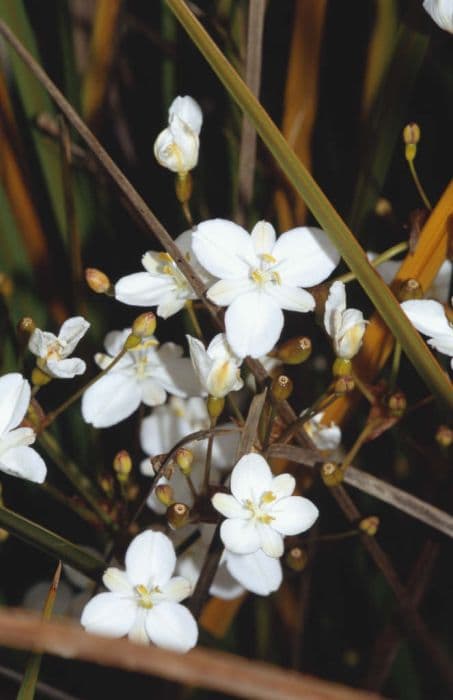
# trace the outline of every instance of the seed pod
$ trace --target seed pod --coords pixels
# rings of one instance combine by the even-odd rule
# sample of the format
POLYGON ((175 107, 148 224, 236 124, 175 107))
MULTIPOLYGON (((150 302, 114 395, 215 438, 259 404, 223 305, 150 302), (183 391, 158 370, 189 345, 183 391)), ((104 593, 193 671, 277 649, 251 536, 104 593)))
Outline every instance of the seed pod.
POLYGON ((415 299, 422 299, 424 294, 423 290, 419 282, 414 278, 410 278, 402 281, 397 289, 396 294, 398 301, 402 302, 415 299))
POLYGON ((272 381, 271 387, 271 391, 273 398, 277 401, 284 401, 288 399, 292 393, 293 389, 293 382, 288 376, 284 375, 280 375, 272 381))
POLYGON ((299 572, 305 569, 308 562, 308 555, 306 549, 296 546, 290 549, 287 553, 285 558, 285 562, 288 567, 295 571, 299 572))
POLYGON ((312 344, 310 339, 304 336, 300 336, 291 339, 282 344, 277 350, 276 354, 278 359, 286 364, 295 365, 305 362, 310 357, 312 350, 312 344))
POLYGON ((366 534, 370 536, 375 536, 379 527, 380 521, 377 516, 369 516, 362 519, 359 523, 359 529, 366 534))
POLYGON ((168 522, 172 528, 177 529, 184 526, 188 522, 190 513, 190 509, 186 504, 182 503, 174 503, 167 508, 166 516, 168 522))
POLYGON ((397 391, 392 394, 388 397, 387 402, 388 409, 390 413, 393 417, 401 417, 404 413, 407 407, 407 401, 405 396, 402 391, 397 391))
POLYGON ((340 467, 336 464, 332 462, 327 462, 322 465, 321 470, 321 476, 326 486, 332 487, 337 486, 342 483, 343 479, 343 473, 340 467))

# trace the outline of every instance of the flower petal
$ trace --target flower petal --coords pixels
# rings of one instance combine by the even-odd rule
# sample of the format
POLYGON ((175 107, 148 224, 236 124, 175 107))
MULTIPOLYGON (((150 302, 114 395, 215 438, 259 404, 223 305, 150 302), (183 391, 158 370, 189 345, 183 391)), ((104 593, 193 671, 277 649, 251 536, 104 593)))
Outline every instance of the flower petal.
POLYGON ((151 378, 141 381, 142 402, 150 407, 159 406, 165 403, 167 397, 167 393, 158 382, 151 378))
POLYGON ((162 594, 166 599, 177 603, 182 601, 191 595, 193 588, 191 582, 182 576, 174 577, 167 583, 161 587, 162 594))
POLYGON ((298 227, 283 234, 278 238, 271 254, 278 260, 279 264, 278 270, 283 282, 291 286, 309 287, 318 284, 326 279, 336 267, 340 259, 340 255, 325 232, 318 228, 312 227, 298 227))
POLYGON ((102 377, 84 393, 82 400, 82 416, 86 422, 98 428, 109 427, 118 423, 130 416, 139 406, 141 402, 141 390, 139 384, 134 378, 118 372, 112 372, 102 377))
POLYGON ((270 351, 279 339, 283 326, 284 319, 282 311, 277 304, 268 294, 260 292, 251 292, 237 298, 228 309, 225 315, 226 333, 228 341, 234 353, 239 357, 259 357, 270 351))
POLYGON ((36 328, 31 335, 28 345, 28 349, 34 354, 39 357, 44 358, 47 354, 49 346, 57 342, 57 337, 52 333, 43 331, 38 328, 36 328))
POLYGON ((140 431, 140 441, 142 449, 149 455, 152 456, 165 453, 169 451, 173 445, 186 435, 191 432, 190 426, 184 416, 180 416, 174 413, 168 405, 156 407, 152 414, 144 419, 141 424, 140 431))
POLYGON ((213 363, 209 357, 203 343, 199 340, 187 334, 186 336, 189 347, 190 357, 195 371, 204 389, 207 391, 206 382, 213 363))
POLYGON ((453 330, 448 322, 443 306, 439 302, 432 300, 410 300, 402 303, 401 307, 411 322, 420 333, 430 336, 447 335, 453 334, 453 330))
POLYGON ((181 357, 182 351, 181 347, 172 343, 166 343, 161 346, 157 352, 158 363, 153 370, 152 376, 159 382, 168 393, 181 397, 192 396, 198 396, 201 392, 201 388, 199 380, 195 373, 190 359, 181 357))
POLYGON ((152 275, 147 272, 140 272, 125 276, 119 279, 115 285, 115 298, 124 303, 135 306, 148 306, 159 305, 170 295, 176 292, 174 280, 170 275, 152 275))
POLYGON ((299 287, 294 287, 283 284, 273 284, 266 287, 266 291, 277 303, 281 308, 289 311, 302 312, 302 313, 312 311, 315 307, 315 301, 313 296, 307 291, 299 287))
POLYGON ((214 219, 199 223, 193 234, 193 250, 199 261, 210 273, 220 278, 230 279, 248 276, 250 265, 258 266, 258 261, 250 236, 242 227, 223 219, 214 219))
POLYGON ((341 316, 342 312, 346 310, 346 296, 344 283, 337 281, 330 286, 328 296, 325 304, 324 319, 324 326, 328 334, 331 338, 335 338, 338 324, 338 320, 341 316))
POLYGON ((239 501, 232 495, 219 492, 213 496, 211 500, 213 507, 225 517, 230 518, 249 519, 249 513, 239 501))
POLYGON ((0 436, 4 435, 8 431, 17 427, 22 420, 29 406, 31 390, 28 381, 23 378, 21 374, 17 373, 9 373, 0 378, 0 436))
POLYGON ((228 519, 222 522, 220 532, 221 538, 224 545, 228 550, 238 554, 248 554, 256 551, 261 546, 260 543, 261 542, 258 530, 253 520, 232 519, 228 519))
POLYGON ((64 349, 63 357, 67 357, 72 353, 79 342, 86 333, 90 326, 90 323, 80 316, 67 319, 62 325, 58 336, 58 340, 66 344, 65 351, 64 349))
POLYGON ((209 299, 219 306, 228 306, 239 296, 254 290, 255 285, 249 277, 239 277, 241 278, 227 279, 222 279, 215 283, 208 291, 207 295, 209 299))
POLYGON ((272 489, 273 476, 270 468, 267 462, 260 454, 250 453, 245 455, 238 461, 231 474, 231 491, 234 497, 239 501, 243 503, 249 499, 254 503, 258 503, 263 493, 272 489))
POLYGON ((275 591, 280 587, 282 580, 282 567, 279 559, 268 556, 260 549, 253 553, 246 555, 240 555, 226 552, 226 566, 231 575, 247 590, 258 595, 266 596, 275 591))
POLYGON ((440 352, 449 356, 453 356, 453 330, 448 334, 442 335, 438 335, 434 338, 428 340, 428 344, 435 349, 440 352))
POLYGON ((161 587, 169 581, 174 570, 176 562, 176 557, 173 546, 169 538, 159 532, 148 530, 135 537, 130 544, 126 552, 125 559, 126 573, 132 585, 144 585, 148 587, 161 587))
POLYGON ((169 109, 169 123, 174 115, 176 115, 190 127, 196 134, 200 133, 203 120, 203 117, 201 109, 197 102, 191 96, 178 96, 173 101, 169 109))
POLYGON ((155 606, 148 611, 145 622, 145 626, 149 637, 153 643, 160 647, 184 653, 196 645, 198 638, 198 630, 197 623, 188 609, 181 604, 169 602, 164 602, 155 606))
POLYGON ((86 364, 81 358, 66 358, 68 359, 56 360, 48 360, 46 363, 46 367, 51 375, 57 378, 69 379, 75 377, 75 376, 84 374, 86 370, 86 364))
POLYGON ((283 535, 295 535, 305 531, 312 526, 319 516, 319 512, 316 506, 308 499, 298 496, 291 496, 277 501, 268 511, 273 518, 272 523, 272 527, 277 531, 283 535))
POLYGON ((0 455, 0 471, 4 471, 5 473, 37 483, 43 483, 46 477, 47 471, 45 463, 38 453, 33 448, 22 446, 12 448, 0 455))
POLYGON ((256 223, 251 233, 251 238, 257 255, 270 254, 276 241, 276 235, 274 227, 268 222, 263 220, 256 223))
POLYGON ((110 331, 105 337, 104 342, 104 346, 107 352, 112 358, 119 354, 123 347, 127 339, 131 332, 131 328, 127 328, 120 331, 110 331))
POLYGON ((148 634, 146 630, 146 624, 147 610, 143 608, 137 607, 135 619, 128 633, 128 639, 138 644, 149 644, 149 639, 148 634))
POLYGON ((36 435, 32 428, 25 427, 12 429, 1 438, 0 447, 2 454, 8 450, 21 446, 28 446, 34 443, 36 438, 36 435))
POLYGON ((273 529, 273 526, 261 523, 258 523, 257 527, 260 538, 260 547, 267 556, 278 558, 282 556, 284 552, 283 538, 280 533, 273 529))
POLYGON ((108 567, 105 572, 102 579, 105 587, 109 589, 109 591, 116 593, 133 594, 133 588, 126 573, 126 572, 114 567, 108 567))
POLYGON ((121 637, 127 634, 131 628, 135 620, 137 609, 137 604, 132 598, 128 598, 116 593, 101 593, 92 598, 85 607, 82 613, 81 619, 81 623, 88 632, 113 637, 121 637))
POLYGON ((295 478, 291 474, 283 473, 273 478, 271 488, 272 493, 279 499, 284 498, 290 496, 294 491, 296 484, 295 478))

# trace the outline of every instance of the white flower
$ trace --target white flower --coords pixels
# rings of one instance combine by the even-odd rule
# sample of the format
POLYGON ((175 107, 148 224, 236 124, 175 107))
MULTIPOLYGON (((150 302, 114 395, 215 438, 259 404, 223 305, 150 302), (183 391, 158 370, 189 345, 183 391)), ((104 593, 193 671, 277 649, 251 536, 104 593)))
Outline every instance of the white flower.
MULTIPOLYGON (((140 441, 143 450, 150 456, 167 453, 179 441, 191 433, 209 428, 210 422, 205 400, 195 397, 185 400, 173 397, 166 405, 155 408, 150 416, 142 421, 140 432, 140 441)), ((225 429, 225 433, 217 435, 214 440, 212 455, 211 481, 217 481, 220 476, 218 470, 232 468, 239 440, 239 434, 231 423, 219 427, 225 429)), ((191 507, 193 499, 187 480, 179 469, 175 468, 170 481, 162 476, 157 484, 171 484, 176 501, 185 503, 191 507)), ((202 485, 207 444, 207 440, 197 441, 186 445, 194 454, 191 477, 196 489, 202 485)), ((153 489, 146 503, 156 513, 164 513, 166 509, 156 497, 153 489)), ((148 476, 153 476, 154 472, 149 459, 142 461, 141 472, 148 476)))
POLYGON ((324 321, 324 325, 327 332, 332 339, 335 353, 338 357, 350 360, 356 355, 361 346, 366 327, 366 323, 360 310, 346 308, 346 301, 345 286, 342 282, 338 281, 331 285, 325 306, 324 321))
POLYGON ((324 232, 319 229, 303 227, 291 230, 283 234, 276 240, 275 231, 271 224, 264 221, 258 222, 250 235, 241 227, 229 221, 217 219, 200 223, 193 235, 193 249, 201 264, 212 274, 221 279, 208 290, 208 297, 217 304, 228 307, 225 317, 227 339, 234 353, 239 357, 259 357, 271 350, 280 337, 284 320, 282 309, 305 312, 315 309, 315 301, 312 295, 300 287, 316 285, 326 279, 339 262, 339 255, 324 232))
MULTIPOLYGON (((187 301, 197 298, 196 294, 169 254, 165 252, 148 251, 142 258, 142 264, 146 271, 128 275, 119 279, 115 286, 115 296, 119 301, 134 306, 148 307, 157 305, 157 315, 165 319, 173 315, 183 308, 187 301)), ((212 277, 203 269, 191 251, 192 239, 192 231, 186 231, 175 239, 175 243, 201 279, 207 284, 212 283, 212 277)))
POLYGON ((439 27, 453 34, 453 0, 424 0, 423 5, 424 8, 439 27))
POLYGON ((24 418, 30 402, 31 389, 29 383, 18 373, 9 373, 0 378, 0 470, 7 474, 18 477, 38 483, 44 483, 47 471, 45 463, 35 450, 29 447, 36 439, 35 431, 28 427, 18 427, 24 418))
POLYGON ((232 391, 239 391, 243 386, 243 382, 240 376, 240 367, 242 360, 233 354, 224 334, 222 333, 215 336, 206 349, 201 341, 189 335, 186 336, 189 346, 190 356, 196 373, 200 380, 202 386, 209 395, 218 398, 222 398, 232 391))
POLYGON ((451 367, 453 370, 453 327, 449 321, 445 312, 443 305, 436 301, 432 300, 410 300, 402 303, 401 306, 411 322, 419 332, 430 337, 427 342, 432 347, 441 353, 451 357, 451 367))
MULTIPOLYGON (((158 341, 153 337, 143 339, 140 345, 128 351, 125 355, 107 374, 103 376, 84 393, 82 401, 82 414, 85 421, 98 428, 108 427, 116 424, 130 416, 142 402, 149 406, 157 406, 166 402, 167 392, 182 397, 200 393, 200 387, 195 375, 189 358, 182 358, 183 351, 181 347, 171 343, 166 343, 159 347, 158 341)), ((118 355, 131 331, 126 330, 109 332, 105 339, 105 347, 108 354, 98 353, 95 357, 96 363, 105 370, 111 363, 114 357, 118 355)))
POLYGON ((79 358, 72 358, 68 357, 74 350, 91 325, 82 317, 73 317, 64 322, 57 337, 52 333, 35 329, 30 338, 28 347, 30 351, 38 357, 37 363, 41 370, 53 377, 60 378, 72 378, 85 372, 86 368, 85 362, 79 358))
POLYGON ((154 154, 159 164, 176 173, 185 174, 197 165, 199 150, 199 135, 202 124, 202 112, 197 102, 189 96, 178 96, 173 102, 169 109, 169 126, 158 135, 154 145, 154 154))
POLYGON ((217 493, 212 498, 213 507, 228 519, 221 524, 221 538, 226 548, 236 554, 250 554, 260 549, 270 557, 280 557, 284 553, 283 537, 287 535, 295 535, 309 529, 318 517, 318 510, 310 500, 297 496, 291 496, 295 487, 295 478, 289 474, 281 474, 274 477, 269 466, 263 457, 253 452, 242 457, 231 472, 231 494, 217 493))
POLYGON ((342 436, 340 427, 333 422, 328 425, 323 424, 324 413, 319 413, 304 424, 304 429, 317 448, 322 451, 331 452, 337 449, 340 445, 342 436))
POLYGON ((171 541, 161 533, 148 530, 135 537, 127 549, 125 560, 126 572, 114 568, 108 568, 103 577, 103 582, 110 592, 98 594, 87 604, 82 614, 81 623, 87 631, 112 637, 121 637, 127 635, 133 641, 143 643, 150 641, 159 646, 184 653, 196 645, 198 634, 197 625, 189 610, 179 603, 191 594, 191 583, 182 577, 172 577, 176 563, 176 556, 171 541))
MULTIPOLYGON (((440 267, 436 276, 432 283, 431 287, 425 292, 427 296, 443 303, 447 303, 449 296, 450 284, 453 268, 453 264, 450 260, 445 260, 440 267)), ((388 260, 375 268, 387 285, 390 285, 394 279, 402 263, 402 260, 388 260)), ((371 261, 377 257, 377 253, 371 252, 367 252, 367 258, 371 261)))

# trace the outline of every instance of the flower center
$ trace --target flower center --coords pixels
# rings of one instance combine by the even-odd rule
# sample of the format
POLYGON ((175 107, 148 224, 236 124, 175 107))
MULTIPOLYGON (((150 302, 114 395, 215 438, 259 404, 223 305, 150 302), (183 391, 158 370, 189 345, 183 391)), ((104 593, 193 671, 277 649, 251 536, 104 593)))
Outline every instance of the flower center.
POLYGON ((66 343, 57 340, 50 344, 47 350, 46 356, 46 360, 58 360, 62 358, 66 343))
POLYGON ((139 606, 150 610, 153 606, 153 601, 152 599, 153 593, 160 593, 158 586, 150 591, 144 584, 140 584, 135 587, 135 591, 137 595, 138 600, 137 601, 139 606))
MULTIPOLYGON (((190 291, 190 288, 185 277, 181 273, 172 257, 167 252, 160 252, 158 256, 162 263, 159 269, 159 273, 171 276, 173 281, 179 292, 185 292, 190 291)), ((187 253, 186 258, 191 257, 187 253)))
POLYGON ((281 278, 279 273, 275 268, 277 261, 271 254, 264 253, 259 256, 261 260, 260 267, 253 269, 250 273, 250 277, 256 285, 262 287, 268 283, 281 285, 281 278))
POLYGON ((247 499, 244 504, 246 509, 250 511, 254 520, 263 524, 269 525, 275 518, 266 512, 266 507, 277 499, 275 495, 272 491, 267 491, 262 494, 258 505, 254 503, 251 499, 247 499))

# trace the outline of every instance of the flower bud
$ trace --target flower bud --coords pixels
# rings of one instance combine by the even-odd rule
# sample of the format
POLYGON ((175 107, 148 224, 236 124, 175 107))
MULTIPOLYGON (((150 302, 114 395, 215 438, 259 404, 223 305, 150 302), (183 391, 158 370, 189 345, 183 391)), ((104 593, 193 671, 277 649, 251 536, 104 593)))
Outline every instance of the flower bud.
POLYGON ((308 555, 306 550, 298 546, 294 546, 287 553, 285 558, 285 562, 288 567, 293 570, 299 572, 305 569, 308 562, 308 555))
POLYGON ((17 329, 18 333, 28 340, 28 337, 32 335, 32 334, 36 328, 36 325, 34 321, 31 317, 24 317, 18 322, 17 329))
POLYGON ((37 366, 33 370, 31 375, 31 379, 33 386, 39 386, 39 387, 47 385, 51 380, 52 382, 52 377, 51 377, 43 371, 37 366))
POLYGON ((276 354, 278 359, 286 364, 295 365, 305 362, 310 357, 312 350, 312 344, 310 338, 303 336, 297 337, 287 341, 278 347, 276 354))
POLYGON ((401 391, 397 391, 390 395, 387 399, 387 406, 390 413, 393 417, 401 417, 404 413, 407 407, 407 403, 405 395, 401 391))
POLYGON ((168 484, 158 484, 155 489, 155 494, 157 499, 165 506, 170 506, 174 501, 173 495, 173 491, 172 487, 168 484))
POLYGON ((369 536, 375 536, 379 527, 380 521, 377 516, 370 516, 364 518, 360 521, 358 526, 361 531, 369 536))
POLYGON ((415 145, 419 142, 421 134, 418 124, 411 122, 404 127, 403 132, 403 140, 406 145, 415 145))
POLYGON ((355 385, 354 380, 352 376, 344 375, 346 376, 340 376, 336 381, 334 385, 334 392, 339 395, 347 394, 351 392, 355 389, 355 385))
POLYGON ((167 508, 166 516, 168 522, 172 528, 177 529, 186 525, 189 519, 190 511, 189 507, 183 503, 174 503, 167 508))
POLYGON ((450 447, 453 442, 453 430, 449 426, 445 425, 440 425, 436 433, 436 440, 441 447, 446 448, 450 447))
POLYGON ((191 473, 194 456, 191 450, 181 447, 176 452, 175 456, 175 460, 182 473, 187 476, 191 473))
POLYGON ((326 486, 332 487, 337 486, 342 483, 343 479, 343 473, 340 467, 336 464, 332 462, 327 462, 322 465, 321 470, 321 476, 326 486))
POLYGON ((156 329, 157 320, 155 314, 150 311, 140 314, 134 321, 132 325, 132 331, 134 335, 140 338, 149 337, 153 335, 156 329))
POLYGON ((207 407, 208 413, 212 421, 216 421, 221 414, 224 408, 225 402, 225 398, 220 398, 209 396, 207 402, 207 407))
POLYGON ((11 297, 13 293, 14 289, 14 285, 12 280, 10 276, 2 272, 0 275, 0 295, 7 299, 11 297))
POLYGON ((0 543, 1 543, 5 542, 8 538, 9 536, 9 532, 6 530, 2 528, 0 528, 0 543))
POLYGON ((138 336, 133 333, 131 333, 126 340, 123 347, 127 350, 130 350, 136 347, 141 343, 142 339, 138 336))
POLYGON ((113 286, 108 276, 102 271, 98 269, 94 268, 86 268, 85 272, 85 276, 86 282, 90 289, 94 292, 98 294, 113 294, 113 286))
POLYGON ((102 474, 98 479, 98 483, 105 494, 110 497, 114 495, 114 481, 111 474, 102 474))
POLYGON ((133 466, 131 458, 129 454, 126 450, 122 450, 116 454, 113 461, 113 468, 117 475, 118 480, 122 482, 126 482, 127 481, 133 466))
POLYGON ((276 401, 283 401, 287 400, 290 396, 293 390, 293 382, 288 376, 284 375, 280 375, 272 381, 271 388, 271 393, 273 397, 276 401))
POLYGON ((176 194, 178 201, 182 204, 188 203, 192 195, 193 187, 193 180, 191 174, 188 172, 177 173, 175 184, 175 188, 176 194))
POLYGON ((386 217, 390 215, 393 211, 391 202, 387 198, 380 197, 377 201, 375 207, 375 211, 374 209, 376 215, 382 217, 386 217))
POLYGON ((337 357, 333 364, 332 369, 333 376, 336 377, 349 376, 352 372, 352 364, 350 360, 345 358, 337 357))
POLYGON ((424 294, 423 290, 419 282, 415 278, 411 278, 401 282, 398 289, 397 288, 396 294, 398 301, 402 302, 415 299, 422 299, 424 294))

